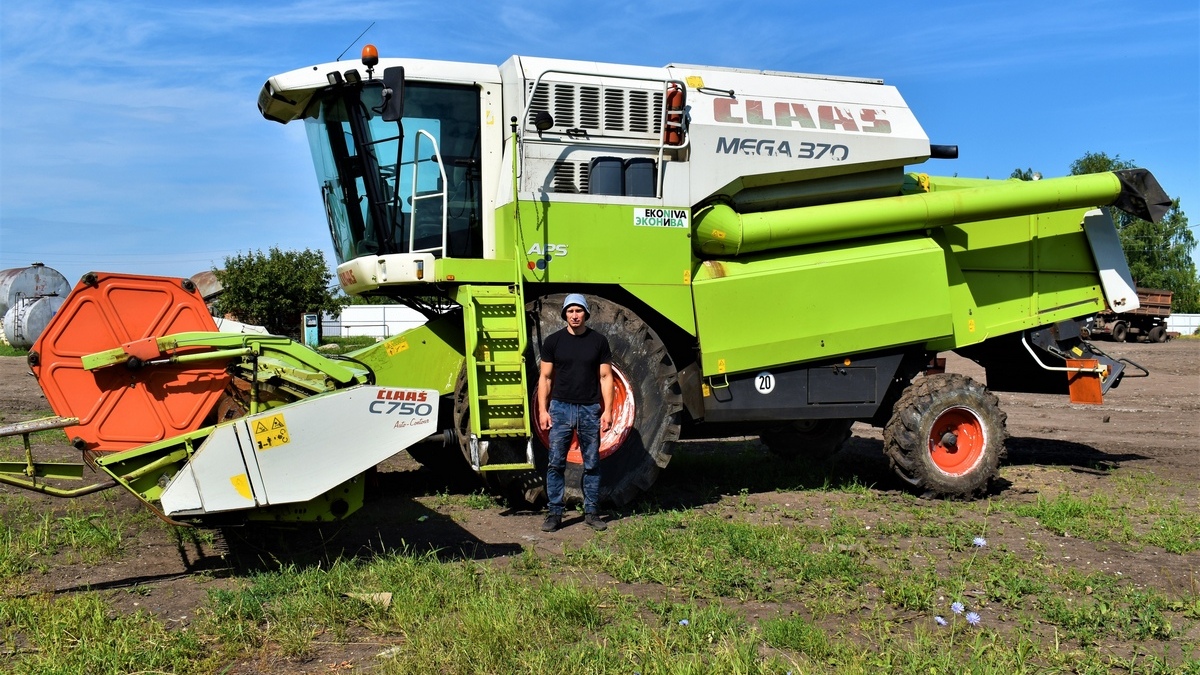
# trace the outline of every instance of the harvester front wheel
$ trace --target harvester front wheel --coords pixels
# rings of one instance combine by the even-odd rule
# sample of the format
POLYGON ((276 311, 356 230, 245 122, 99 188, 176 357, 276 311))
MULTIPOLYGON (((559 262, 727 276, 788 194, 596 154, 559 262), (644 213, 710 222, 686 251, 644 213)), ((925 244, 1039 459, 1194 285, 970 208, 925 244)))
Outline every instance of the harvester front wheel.
MULTIPOLYGON (((670 460, 674 442, 678 439, 683 406, 676 367, 665 346, 653 329, 631 310, 607 299, 591 296, 591 313, 586 325, 604 335, 609 341, 618 389, 614 406, 614 430, 603 436, 600 451, 600 502, 624 506, 653 485, 659 472, 670 460)), ((535 369, 540 367, 540 342, 564 326, 560 313, 565 295, 556 294, 543 297, 532 303, 537 323, 533 328, 531 343, 536 358, 530 360, 535 369)), ((565 476, 567 502, 581 502, 582 458, 574 447, 568 454, 565 476)), ((539 468, 544 476, 546 434, 538 433, 535 442, 541 451, 539 468)))
POLYGON ((884 430, 884 448, 892 468, 903 481, 923 495, 954 498, 972 498, 988 490, 1006 454, 1006 414, 1000 409, 997 397, 973 379, 957 374, 944 373, 920 378, 906 389, 894 408, 894 413, 884 430))
POLYGON ((771 453, 786 459, 793 459, 800 456, 815 460, 826 459, 839 451, 851 435, 853 420, 843 419, 825 419, 823 420, 798 420, 765 430, 760 433, 760 439, 771 453))

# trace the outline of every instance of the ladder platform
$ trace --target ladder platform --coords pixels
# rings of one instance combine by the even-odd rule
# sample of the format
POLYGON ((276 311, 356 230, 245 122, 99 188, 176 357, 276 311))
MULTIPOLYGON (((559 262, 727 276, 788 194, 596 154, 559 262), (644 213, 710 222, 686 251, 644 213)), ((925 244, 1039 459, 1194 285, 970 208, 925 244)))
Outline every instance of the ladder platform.
POLYGON ((508 463, 506 464, 493 464, 483 465, 479 467, 479 471, 507 471, 530 470, 535 470, 536 468, 532 463, 508 463))

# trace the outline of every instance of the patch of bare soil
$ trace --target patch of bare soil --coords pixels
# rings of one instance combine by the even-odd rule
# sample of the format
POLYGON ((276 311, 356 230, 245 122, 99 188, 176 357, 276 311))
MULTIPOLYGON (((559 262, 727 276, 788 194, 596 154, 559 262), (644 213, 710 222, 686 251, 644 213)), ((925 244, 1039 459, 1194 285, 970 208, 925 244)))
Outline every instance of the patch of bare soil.
MULTIPOLYGON (((379 468, 368 505, 345 523, 273 539, 238 531, 226 533, 237 555, 221 557, 221 544, 181 540, 170 528, 135 519, 118 555, 97 564, 81 564, 65 557, 42 562, 45 570, 30 575, 14 593, 70 593, 88 589, 102 591, 118 611, 149 610, 173 625, 185 626, 205 602, 209 589, 232 586, 245 573, 282 562, 309 563, 346 555, 370 555, 407 546, 414 551, 434 550, 445 559, 506 559, 528 548, 543 556, 561 555, 565 546, 576 548, 595 535, 577 518, 568 517, 563 530, 548 534, 540 532, 541 513, 495 507, 475 510, 448 496, 473 492, 476 486, 449 484, 401 454, 379 468)), ((1150 378, 1127 378, 1098 406, 1072 405, 1065 397, 1000 393, 1001 406, 1008 413, 1008 458, 995 499, 1025 503, 1066 493, 1084 497, 1110 490, 1117 475, 1146 473, 1167 499, 1178 497, 1193 510, 1200 506, 1200 341, 1176 340, 1162 344, 1097 344, 1112 356, 1131 360, 1151 371, 1150 378)), ((660 506, 723 510, 732 518, 762 519, 771 504, 813 513, 816 519, 828 519, 832 511, 870 523, 881 515, 854 511, 848 494, 781 490, 767 478, 745 490, 713 478, 718 487, 692 476, 676 478, 669 467, 660 478, 650 502, 660 506)), ((1039 542, 1065 566, 1115 573, 1175 596, 1199 590, 1200 552, 1176 556, 1147 546, 1134 551, 1042 531, 1039 542)), ((852 475, 875 490, 901 492, 883 457, 880 431, 858 423, 847 447, 827 465, 834 478, 852 475)), ((50 414, 50 409, 21 357, 1 357, 0 362, 0 425, 50 414)), ((344 662, 360 662, 374 652, 370 645, 323 646, 314 661, 288 665, 288 672, 328 672, 344 662)), ((0 485, 0 523, 17 507, 64 512, 65 501, 0 485)), ((87 510, 124 516, 145 509, 136 498, 115 490, 79 498, 87 510)), ((990 541, 1023 551, 1027 530, 998 526, 988 532, 990 541)), ((74 458, 64 440, 37 444, 40 459, 74 458)), ((947 368, 985 381, 982 370, 970 362, 950 355, 947 368)), ((723 446, 747 447, 744 443, 683 444, 676 452, 723 452, 723 446)), ((781 608, 748 604, 743 608, 748 617, 774 616, 781 608)), ((663 589, 620 584, 617 589, 639 595, 661 596, 663 589)), ((264 663, 242 663, 231 672, 271 671, 264 663)), ((760 458, 764 475, 776 460, 763 451, 760 458)), ((613 513, 612 528, 636 514, 613 513)))

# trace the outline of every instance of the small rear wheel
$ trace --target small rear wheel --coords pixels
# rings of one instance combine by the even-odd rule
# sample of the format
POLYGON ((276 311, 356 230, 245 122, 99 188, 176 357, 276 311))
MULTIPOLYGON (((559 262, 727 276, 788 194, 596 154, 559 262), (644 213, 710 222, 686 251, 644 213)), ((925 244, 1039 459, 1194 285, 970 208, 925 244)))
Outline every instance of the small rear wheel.
POLYGON ((997 397, 971 378, 956 374, 938 374, 919 379, 906 389, 894 409, 894 413, 884 430, 884 448, 892 468, 903 481, 923 495, 956 498, 972 498, 986 492, 998 472, 999 466, 1005 457, 1006 414, 1000 410, 997 397))
POLYGON ((760 433, 760 438, 771 453, 786 459, 793 459, 801 456, 815 460, 823 460, 838 452, 850 436, 853 420, 843 419, 826 419, 822 420, 796 420, 777 427, 767 429, 760 433))
POLYGON ((1128 336, 1128 327, 1126 323, 1122 322, 1116 322, 1111 329, 1111 337, 1113 341, 1120 342, 1125 342, 1128 336))
POLYGON ((1151 342, 1161 343, 1167 340, 1166 328, 1162 325, 1156 325, 1148 332, 1148 340, 1151 342))

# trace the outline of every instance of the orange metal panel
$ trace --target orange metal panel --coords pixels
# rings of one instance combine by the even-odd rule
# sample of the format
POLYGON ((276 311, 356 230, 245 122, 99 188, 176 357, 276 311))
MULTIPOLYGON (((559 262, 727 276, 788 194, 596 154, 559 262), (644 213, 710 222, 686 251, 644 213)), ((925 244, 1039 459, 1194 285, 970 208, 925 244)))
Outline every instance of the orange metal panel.
POLYGON ((81 357, 138 341, 182 332, 218 330, 194 284, 181 279, 95 272, 81 280, 33 347, 30 364, 55 414, 80 418, 80 425, 65 429, 68 438, 81 438, 88 450, 107 452, 124 450, 198 429, 203 425, 230 379, 222 363, 211 366, 162 364, 133 369, 117 366, 90 371, 83 370, 81 357))
MULTIPOLYGON (((1101 380, 1099 374, 1088 372, 1077 372, 1067 372, 1070 398, 1072 403, 1089 404, 1103 404, 1103 399, 1101 380)), ((1067 368, 1096 368, 1100 362, 1095 359, 1066 359, 1067 368)))

